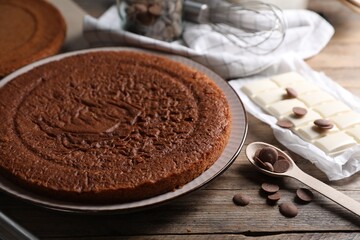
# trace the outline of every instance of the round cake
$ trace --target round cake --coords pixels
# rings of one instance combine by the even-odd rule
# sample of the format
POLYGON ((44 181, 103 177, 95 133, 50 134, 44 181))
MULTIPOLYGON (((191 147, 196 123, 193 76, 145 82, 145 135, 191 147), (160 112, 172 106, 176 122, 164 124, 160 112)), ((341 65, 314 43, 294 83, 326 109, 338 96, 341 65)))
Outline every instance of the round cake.
POLYGON ((56 198, 71 201, 100 202, 128 202, 152 197, 178 188, 194 179, 211 166, 219 157, 224 149, 230 135, 231 117, 230 110, 225 96, 212 80, 198 71, 177 62, 151 54, 129 51, 98 51, 71 56, 39 66, 15 78, 0 89, 0 168, 2 174, 30 190, 56 198))
POLYGON ((4 76, 17 69, 36 60, 55 54, 60 48, 64 40, 66 32, 66 27, 64 19, 58 10, 48 2, 43 0, 0 0, 0 14, 1 12, 0 22, 0 77, 4 76))

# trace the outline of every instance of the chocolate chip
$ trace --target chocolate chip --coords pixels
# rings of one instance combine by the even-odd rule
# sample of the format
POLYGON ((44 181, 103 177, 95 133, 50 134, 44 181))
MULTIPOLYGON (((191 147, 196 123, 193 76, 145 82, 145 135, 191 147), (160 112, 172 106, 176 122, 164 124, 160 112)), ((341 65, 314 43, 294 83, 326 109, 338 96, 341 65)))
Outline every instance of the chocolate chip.
POLYGON ((298 117, 302 117, 307 114, 307 109, 300 107, 295 107, 292 109, 294 114, 298 117))
POLYGON ((279 186, 275 184, 269 183, 264 183, 261 185, 261 189, 267 193, 275 193, 279 190, 279 186))
POLYGON ((302 201, 307 203, 312 201, 314 197, 313 193, 308 189, 304 188, 298 188, 296 192, 296 196, 302 201))
POLYGON ((273 166, 274 170, 274 172, 279 173, 283 173, 287 171, 290 167, 291 165, 289 161, 285 159, 280 159, 282 160, 277 160, 274 164, 273 166))
POLYGON ((295 89, 291 88, 292 87, 288 87, 284 90, 286 90, 287 96, 289 98, 296 98, 298 95, 295 89))
POLYGON ((254 156, 255 163, 260 167, 266 169, 266 165, 265 164, 261 159, 256 156, 254 156))
POLYGON ((286 119, 281 119, 279 120, 278 120, 276 124, 281 127, 283 128, 287 128, 288 129, 293 127, 294 126, 292 122, 286 119))
POLYGON ((249 204, 251 199, 248 195, 240 193, 239 193, 235 195, 234 194, 233 201, 236 205, 242 206, 245 206, 249 204))
POLYGON ((324 119, 318 119, 314 121, 314 124, 318 127, 322 129, 329 129, 333 128, 333 124, 330 120, 324 119))
POLYGON ((255 153, 255 157, 258 157, 261 150, 261 148, 260 148, 258 149, 257 149, 255 153))
POLYGON ((268 162, 264 162, 264 169, 265 169, 272 172, 274 171, 274 168, 272 164, 268 162))
POLYGON ((287 158, 285 156, 281 155, 279 155, 278 158, 278 160, 287 160, 287 158))
POLYGON ((266 162, 270 162, 268 163, 274 164, 276 161, 278 157, 278 153, 274 148, 270 147, 265 147, 261 149, 259 153, 258 158, 265 163, 266 162))
POLYGON ((293 217, 297 216, 298 212, 298 209, 294 204, 289 202, 284 202, 286 203, 281 203, 279 206, 280 213, 286 217, 292 218, 293 217))
POLYGON ((267 198, 269 201, 274 202, 278 201, 281 197, 281 194, 278 192, 276 192, 276 193, 268 195, 267 198))

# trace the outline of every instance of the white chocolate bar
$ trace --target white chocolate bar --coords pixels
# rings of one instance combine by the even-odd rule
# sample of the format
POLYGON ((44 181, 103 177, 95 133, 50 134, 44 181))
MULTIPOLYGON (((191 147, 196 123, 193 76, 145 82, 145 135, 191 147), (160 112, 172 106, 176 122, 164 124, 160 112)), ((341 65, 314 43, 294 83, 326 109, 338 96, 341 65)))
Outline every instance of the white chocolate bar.
POLYGON ((270 91, 263 92, 257 95, 253 98, 254 102, 261 106, 262 108, 266 108, 269 104, 283 100, 285 95, 286 95, 286 91, 284 89, 278 88, 279 89, 274 89, 270 91))
POLYGON ((333 153, 341 151, 347 148, 357 144, 357 143, 354 139, 354 138, 343 132, 336 132, 338 133, 331 134, 319 139, 315 140, 315 145, 327 153, 333 153))
POLYGON ((312 141, 312 140, 320 138, 333 133, 335 133, 339 130, 335 127, 334 128, 327 130, 322 130, 320 129, 312 123, 309 123, 308 125, 302 126, 297 129, 294 130, 300 137, 308 141, 312 141))
POLYGON ((333 123, 337 125, 337 127, 341 129, 345 129, 360 123, 360 114, 353 111, 349 111, 351 112, 346 112, 335 116, 331 119, 333 123))
POLYGON ((256 81, 246 84, 242 89, 246 94, 250 96, 254 96, 255 94, 266 90, 275 89, 279 88, 275 83, 270 80, 266 79, 267 80, 256 81))
POLYGON ((272 104, 267 108, 268 112, 275 116, 279 118, 284 115, 286 115, 291 112, 292 112, 293 107, 306 107, 305 104, 297 99, 288 99, 278 102, 272 104))
POLYGON ((302 101, 308 106, 314 106, 319 104, 322 103, 330 101, 335 101, 335 98, 329 94, 323 91, 316 91, 305 94, 298 96, 298 99, 302 101))
POLYGON ((308 113, 301 117, 298 117, 292 113, 288 114, 285 118, 292 122, 295 128, 297 128, 302 125, 306 124, 310 122, 312 122, 317 119, 321 118, 321 116, 316 112, 310 109, 308 109, 308 113))
POLYGON ((327 118, 333 116, 333 115, 348 111, 352 110, 346 105, 342 102, 337 100, 336 101, 328 102, 315 106, 313 109, 318 112, 325 118, 327 118))
POLYGON ((299 82, 303 82, 306 81, 301 75, 296 72, 287 72, 289 73, 285 73, 281 74, 271 77, 271 81, 272 80, 281 87, 286 87, 290 85, 295 84, 299 82))
POLYGON ((346 104, 320 88, 314 83, 307 80, 297 73, 292 72, 274 76, 269 79, 259 80, 246 84, 242 87, 242 91, 249 96, 249 98, 262 108, 262 109, 278 119, 288 119, 294 126, 288 130, 293 132, 303 139, 317 146, 327 154, 337 154, 356 144, 360 145, 360 113, 354 111, 346 104), (322 129, 313 123, 318 119, 328 119, 335 125, 330 129, 322 129), (303 116, 296 116, 293 112, 293 107, 302 107, 307 109, 307 113, 303 116), (293 94, 288 94, 286 90, 287 87, 294 89, 297 96, 290 96, 293 94))

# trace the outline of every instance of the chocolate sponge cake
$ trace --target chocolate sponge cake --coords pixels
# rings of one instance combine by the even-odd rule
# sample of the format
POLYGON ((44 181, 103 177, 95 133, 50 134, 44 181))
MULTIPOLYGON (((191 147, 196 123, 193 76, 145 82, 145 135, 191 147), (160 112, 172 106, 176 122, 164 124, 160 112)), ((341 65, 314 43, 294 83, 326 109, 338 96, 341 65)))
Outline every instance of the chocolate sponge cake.
POLYGON ((128 202, 152 197, 178 188, 197 177, 216 161, 224 149, 230 134, 231 116, 227 100, 219 88, 205 75, 180 63, 159 56, 131 51, 98 51, 71 56, 39 66, 15 78, 0 89, 0 169, 2 174, 19 184, 38 193, 69 201, 102 202, 128 202))

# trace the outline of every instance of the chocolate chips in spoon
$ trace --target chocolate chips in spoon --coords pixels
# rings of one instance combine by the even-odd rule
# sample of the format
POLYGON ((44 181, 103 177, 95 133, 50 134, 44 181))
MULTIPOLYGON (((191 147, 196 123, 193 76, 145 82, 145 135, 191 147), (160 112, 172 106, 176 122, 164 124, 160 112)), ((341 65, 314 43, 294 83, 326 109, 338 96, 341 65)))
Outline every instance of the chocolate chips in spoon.
POLYGON ((271 147, 264 147, 259 151, 255 154, 254 159, 257 165, 262 168, 269 171, 279 173, 283 173, 287 171, 290 167, 291 165, 289 161, 283 156, 278 154, 277 150, 271 147))

